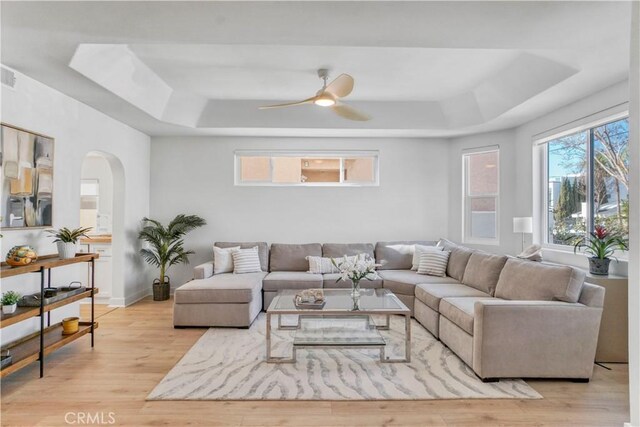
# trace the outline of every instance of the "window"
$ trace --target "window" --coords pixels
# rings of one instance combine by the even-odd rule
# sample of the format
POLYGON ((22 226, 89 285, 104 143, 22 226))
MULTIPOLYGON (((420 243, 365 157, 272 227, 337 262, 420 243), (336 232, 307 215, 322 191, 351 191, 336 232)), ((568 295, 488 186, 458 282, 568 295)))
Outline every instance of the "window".
POLYGON ((258 186, 262 185, 279 186, 371 186, 378 185, 378 151, 340 151, 336 152, 308 151, 285 152, 277 151, 272 152, 256 151, 236 151, 235 156, 235 181, 236 185, 258 186))
POLYGON ((544 224, 545 236, 545 243, 553 245, 572 245, 577 238, 594 229, 594 225, 604 225, 608 230, 617 231, 628 237, 628 119, 624 118, 575 132, 568 135, 548 140, 545 147, 545 178, 546 188, 544 224))
POLYGON ((499 172, 499 149, 492 147, 463 153, 463 181, 464 185, 463 218, 463 238, 466 243, 498 244, 499 172))

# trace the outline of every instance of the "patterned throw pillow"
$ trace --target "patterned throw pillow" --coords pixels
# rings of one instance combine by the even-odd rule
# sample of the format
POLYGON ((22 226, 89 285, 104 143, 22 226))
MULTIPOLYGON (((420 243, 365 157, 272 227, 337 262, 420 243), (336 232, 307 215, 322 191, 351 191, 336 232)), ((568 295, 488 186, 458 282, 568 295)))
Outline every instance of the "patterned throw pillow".
POLYGON ((418 270, 420 260, 420 256, 422 252, 429 251, 442 251, 444 248, 437 246, 428 246, 416 244, 415 247, 412 262, 412 266, 411 270, 416 271, 418 270))
POLYGON ((420 257, 420 261, 417 273, 427 275, 445 277, 450 251, 426 251, 421 253, 420 257))
POLYGON ((234 265, 234 274, 240 274, 257 272, 261 272, 261 268, 260 261, 258 253, 258 246, 248 249, 240 249, 232 252, 233 261, 234 265))
POLYGON ((331 258, 327 257, 313 256, 307 256, 306 258, 309 263, 309 268, 308 272, 312 274, 321 274, 336 273, 340 271, 331 263, 331 258))

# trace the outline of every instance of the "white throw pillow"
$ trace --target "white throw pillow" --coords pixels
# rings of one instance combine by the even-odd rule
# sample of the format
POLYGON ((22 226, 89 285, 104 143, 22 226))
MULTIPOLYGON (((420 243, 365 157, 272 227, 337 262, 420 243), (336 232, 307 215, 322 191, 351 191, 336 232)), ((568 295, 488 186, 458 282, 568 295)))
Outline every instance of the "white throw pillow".
POLYGON ((309 268, 308 272, 312 274, 321 274, 336 273, 340 271, 332 264, 331 258, 327 257, 311 256, 306 257, 309 263, 309 268))
POLYGON ((234 267, 233 274, 240 274, 258 272, 262 272, 261 268, 258 250, 258 246, 248 249, 239 249, 232 252, 233 261, 234 267))
POLYGON ((427 275, 445 277, 450 251, 423 251, 420 256, 420 261, 417 273, 427 275))
POLYGON ((444 249, 442 247, 434 246, 428 246, 416 244, 415 249, 413 255, 412 266, 411 270, 416 271, 418 270, 420 261, 420 256, 422 252, 427 251, 436 251, 440 252, 444 249))
POLYGON ((240 246, 227 248, 220 248, 214 245, 214 274, 217 274, 233 272, 234 268, 233 261, 232 252, 240 249, 240 246))

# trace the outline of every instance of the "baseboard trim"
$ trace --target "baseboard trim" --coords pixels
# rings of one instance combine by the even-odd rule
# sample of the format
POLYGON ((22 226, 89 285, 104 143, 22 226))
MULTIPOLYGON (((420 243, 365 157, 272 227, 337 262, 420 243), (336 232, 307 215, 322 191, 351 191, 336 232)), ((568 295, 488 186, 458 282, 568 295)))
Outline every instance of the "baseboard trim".
POLYGON ((124 298, 111 298, 109 301, 109 306, 118 307, 124 307, 129 306, 143 299, 151 294, 151 289, 144 289, 139 291, 135 294, 131 296, 128 296, 124 298))

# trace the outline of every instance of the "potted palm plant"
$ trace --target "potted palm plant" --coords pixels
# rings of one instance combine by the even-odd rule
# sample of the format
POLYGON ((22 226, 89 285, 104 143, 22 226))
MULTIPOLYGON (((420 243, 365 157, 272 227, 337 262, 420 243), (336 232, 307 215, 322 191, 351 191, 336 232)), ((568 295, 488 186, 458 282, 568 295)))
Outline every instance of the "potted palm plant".
POLYGON ((585 253, 591 255, 589 259, 589 270, 591 274, 598 275, 608 275, 609 270, 610 258, 618 259, 613 256, 616 250, 628 250, 628 240, 616 233, 610 233, 603 225, 597 225, 591 233, 587 236, 583 236, 577 239, 574 246, 574 253, 583 248, 585 253))
POLYGON ((69 229, 64 227, 57 230, 53 229, 47 230, 51 237, 55 237, 54 243, 56 243, 60 258, 65 259, 74 258, 76 254, 78 240, 82 237, 90 237, 86 235, 91 229, 91 227, 84 228, 80 227, 75 229, 69 229))
POLYGON ((143 222, 143 227, 139 234, 138 238, 146 242, 148 246, 140 250, 140 254, 146 262, 159 268, 159 277, 153 280, 153 300, 158 301, 169 300, 170 280, 166 274, 168 268, 174 265, 189 262, 188 257, 194 251, 187 251, 184 247, 183 237, 189 232, 206 224, 205 220, 196 215, 188 215, 180 214, 175 217, 166 227, 159 221, 144 217, 143 222))

